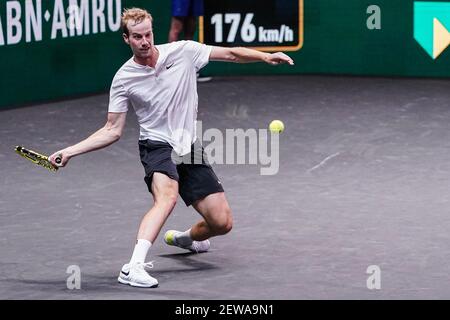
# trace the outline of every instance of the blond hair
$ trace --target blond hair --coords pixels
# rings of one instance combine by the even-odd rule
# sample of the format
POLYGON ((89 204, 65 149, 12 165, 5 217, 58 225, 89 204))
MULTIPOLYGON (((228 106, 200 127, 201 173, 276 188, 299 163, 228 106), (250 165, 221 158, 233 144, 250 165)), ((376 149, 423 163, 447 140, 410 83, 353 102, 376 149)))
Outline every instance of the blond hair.
POLYGON ((140 23, 144 20, 148 18, 152 22, 153 19, 150 13, 144 9, 138 8, 131 8, 129 9, 124 9, 121 20, 121 25, 123 32, 127 35, 129 35, 129 31, 127 25, 129 21, 134 21, 134 25, 136 25, 140 23))

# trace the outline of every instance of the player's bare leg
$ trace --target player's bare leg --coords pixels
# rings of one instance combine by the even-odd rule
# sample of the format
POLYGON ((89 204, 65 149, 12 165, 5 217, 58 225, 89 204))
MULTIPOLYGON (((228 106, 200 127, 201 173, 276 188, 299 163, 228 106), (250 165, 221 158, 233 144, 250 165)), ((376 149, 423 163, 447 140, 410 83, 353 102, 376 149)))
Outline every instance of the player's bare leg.
POLYGON ((193 207, 201 214, 204 219, 194 225, 191 229, 191 236, 193 240, 200 241, 208 239, 212 237, 225 234, 231 231, 233 222, 231 209, 225 196, 225 192, 218 192, 210 195, 194 203, 193 207))
POLYGON ((166 175, 162 173, 157 172, 153 174, 152 181, 152 192, 154 200, 154 205, 146 215, 142 219, 139 229, 137 239, 145 239, 153 243, 165 222, 175 206, 178 195, 178 182, 170 178, 166 175))
POLYGON ((192 16, 189 16, 185 18, 184 23, 184 39, 187 40, 192 40, 194 37, 195 32, 196 28, 196 17, 192 16))
POLYGON ((178 41, 181 33, 182 33, 183 29, 183 26, 184 22, 182 17, 172 17, 171 21, 171 25, 169 33, 169 42, 171 42, 178 41))
POLYGON ((183 232, 172 230, 167 231, 164 238, 166 243, 188 249, 194 252, 203 252, 208 251, 210 244, 208 239, 214 236, 223 235, 231 231, 233 222, 231 210, 224 192, 215 193, 195 202, 192 206, 205 218, 188 230, 183 232))
POLYGON ((141 287, 154 287, 158 286, 158 281, 147 273, 146 268, 153 267, 151 263, 145 263, 145 259, 148 251, 156 238, 165 222, 175 206, 178 194, 178 182, 161 173, 154 173, 152 179, 152 186, 151 188, 154 200, 154 205, 150 210, 143 218, 140 225, 138 233, 137 240, 130 262, 122 267, 118 280, 121 283, 141 287))

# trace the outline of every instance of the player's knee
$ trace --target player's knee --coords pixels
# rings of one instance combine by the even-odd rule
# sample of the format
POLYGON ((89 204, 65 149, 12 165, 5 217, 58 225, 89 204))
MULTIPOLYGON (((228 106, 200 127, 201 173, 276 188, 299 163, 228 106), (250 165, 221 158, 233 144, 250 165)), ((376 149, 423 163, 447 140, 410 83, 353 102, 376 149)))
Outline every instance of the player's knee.
POLYGON ((156 199, 155 204, 166 209, 172 210, 171 209, 176 205, 178 194, 174 191, 166 191, 158 196, 156 199))
POLYGON ((176 205, 177 199, 177 193, 171 192, 172 193, 167 193, 165 196, 165 201, 166 205, 172 208, 176 205))
POLYGON ((223 235, 229 233, 232 229, 233 225, 233 221, 230 209, 226 209, 223 215, 223 218, 214 225, 214 231, 219 235, 223 235))
POLYGON ((223 224, 222 224, 217 227, 216 228, 216 233, 219 235, 224 235, 228 233, 232 230, 232 222, 228 222, 228 221, 223 224))
POLYGON ((179 36, 183 30, 183 24, 179 22, 174 22, 176 23, 172 23, 169 33, 169 37, 173 38, 177 40, 178 40, 179 36))
POLYGON ((229 218, 226 223, 223 227, 222 231, 223 233, 221 234, 226 234, 230 232, 232 230, 233 224, 232 218, 229 218))

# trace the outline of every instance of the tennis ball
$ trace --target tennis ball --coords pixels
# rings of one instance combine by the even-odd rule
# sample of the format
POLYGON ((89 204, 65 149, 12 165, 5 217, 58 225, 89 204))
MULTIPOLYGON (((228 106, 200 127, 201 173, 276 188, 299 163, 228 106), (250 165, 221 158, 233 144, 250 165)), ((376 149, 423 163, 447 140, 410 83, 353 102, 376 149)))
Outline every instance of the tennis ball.
POLYGON ((280 133, 284 131, 284 125, 282 121, 280 120, 274 120, 270 123, 269 128, 272 133, 280 133))

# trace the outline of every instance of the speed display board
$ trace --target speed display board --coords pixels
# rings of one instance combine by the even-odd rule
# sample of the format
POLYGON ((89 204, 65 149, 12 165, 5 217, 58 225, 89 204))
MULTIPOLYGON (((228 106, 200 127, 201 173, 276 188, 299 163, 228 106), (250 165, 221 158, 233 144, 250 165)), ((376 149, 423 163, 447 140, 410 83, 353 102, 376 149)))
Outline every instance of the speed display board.
POLYGON ((303 0, 216 0, 212 1, 205 1, 204 8, 204 16, 199 19, 199 41, 207 44, 219 46, 240 46, 254 48, 266 51, 297 51, 303 46, 303 0))

